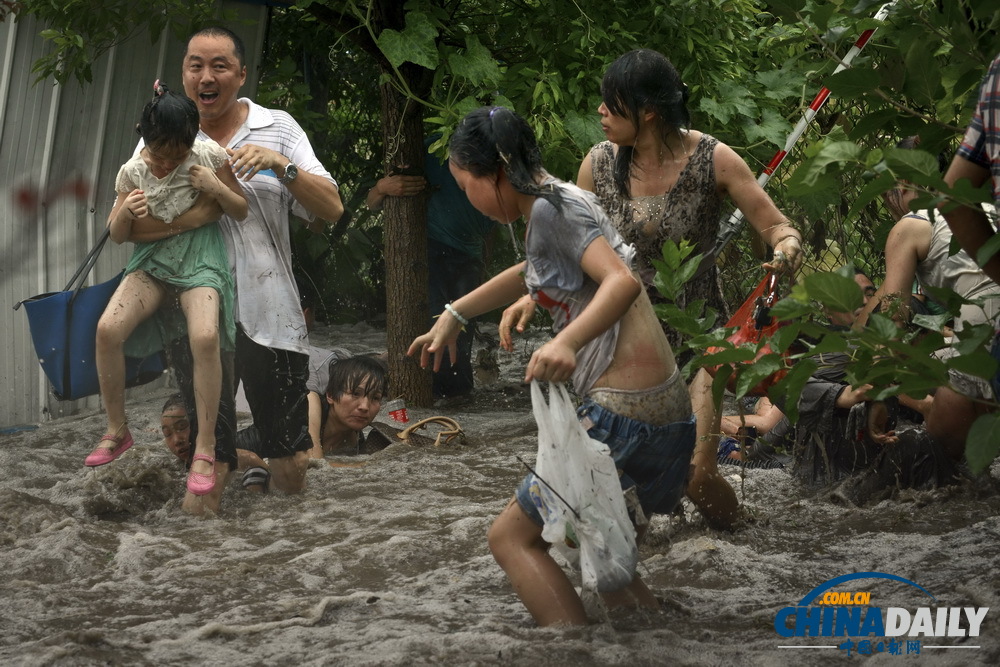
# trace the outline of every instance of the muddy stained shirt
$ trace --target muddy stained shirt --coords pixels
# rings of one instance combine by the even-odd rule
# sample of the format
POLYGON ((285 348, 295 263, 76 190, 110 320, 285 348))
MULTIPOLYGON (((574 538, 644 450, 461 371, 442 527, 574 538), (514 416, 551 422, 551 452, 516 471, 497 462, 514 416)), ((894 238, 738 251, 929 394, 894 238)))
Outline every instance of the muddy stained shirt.
MULTIPOLYGON (((315 219, 294 197, 271 170, 255 174, 249 181, 240 180, 249 208, 248 217, 241 222, 224 215, 220 223, 236 285, 236 320, 251 339, 263 346, 309 355, 308 334, 292 269, 289 220, 290 212, 309 221, 315 219)), ((295 163, 300 171, 315 174, 337 184, 317 158, 305 133, 292 117, 284 111, 267 109, 246 98, 240 98, 240 102, 249 106, 248 119, 226 146, 234 150, 246 144, 262 146, 280 153, 295 163)), ((198 138, 209 139, 202 131, 198 138)))
MULTIPOLYGON (((553 320, 553 332, 558 333, 588 306, 599 286, 582 270, 581 260, 585 250, 598 237, 603 236, 619 257, 631 268, 635 253, 634 247, 625 243, 614 229, 594 195, 571 184, 551 178, 544 183, 558 188, 562 196, 562 211, 541 197, 534 202, 525 240, 526 263, 525 282, 533 299, 550 313, 553 320)), ((610 364, 616 347, 620 323, 616 322, 613 326, 585 345, 577 354, 577 366, 571 378, 577 395, 585 396, 610 364)))

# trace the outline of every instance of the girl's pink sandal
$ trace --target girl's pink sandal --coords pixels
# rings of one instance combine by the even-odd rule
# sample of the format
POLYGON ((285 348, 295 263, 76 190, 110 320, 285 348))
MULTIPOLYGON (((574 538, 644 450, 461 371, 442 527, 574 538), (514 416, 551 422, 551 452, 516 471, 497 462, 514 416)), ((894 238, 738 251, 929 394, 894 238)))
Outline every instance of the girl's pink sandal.
POLYGON ((214 466, 215 461, 214 457, 202 454, 195 454, 192 461, 192 466, 195 461, 202 460, 207 462, 212 466, 212 470, 211 474, 207 474, 196 473, 191 469, 187 478, 187 490, 193 494, 199 496, 209 494, 213 489, 216 482, 216 474, 214 466))
POLYGON ((98 446, 85 458, 85 466, 94 467, 104 465, 113 461, 134 445, 134 441, 126 424, 119 428, 114 435, 110 434, 105 434, 100 440, 98 446), (105 441, 112 441, 116 443, 113 448, 100 447, 100 443, 105 441))

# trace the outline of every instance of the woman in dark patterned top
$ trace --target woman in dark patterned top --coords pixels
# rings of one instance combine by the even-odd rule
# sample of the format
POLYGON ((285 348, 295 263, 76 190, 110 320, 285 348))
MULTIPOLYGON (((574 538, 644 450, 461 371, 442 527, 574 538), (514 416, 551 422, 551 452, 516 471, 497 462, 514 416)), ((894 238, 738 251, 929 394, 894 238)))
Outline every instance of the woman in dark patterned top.
MULTIPOLYGON (((652 285, 655 272, 649 260, 661 257, 664 241, 687 239, 697 245, 698 252, 710 254, 719 230, 724 197, 730 197, 765 241, 784 255, 784 261, 773 262, 766 267, 796 270, 802 261, 801 237, 758 184, 746 162, 727 145, 710 136, 690 128, 686 88, 671 61, 656 51, 641 48, 622 55, 608 68, 602 80, 601 125, 608 140, 595 146, 582 162, 578 177, 578 186, 594 191, 625 241, 636 244, 640 273, 654 303, 663 299, 652 285)), ((693 461, 697 470, 686 492, 710 523, 728 527, 737 515, 736 495, 715 468, 720 419, 711 397, 711 377, 702 369, 692 383, 691 391, 699 423, 699 441, 693 461)), ((703 275, 687 284, 679 306, 700 298, 728 319, 729 309, 722 296, 717 268, 713 263, 703 275)), ((678 334, 665 326, 671 345, 680 345, 678 334)))

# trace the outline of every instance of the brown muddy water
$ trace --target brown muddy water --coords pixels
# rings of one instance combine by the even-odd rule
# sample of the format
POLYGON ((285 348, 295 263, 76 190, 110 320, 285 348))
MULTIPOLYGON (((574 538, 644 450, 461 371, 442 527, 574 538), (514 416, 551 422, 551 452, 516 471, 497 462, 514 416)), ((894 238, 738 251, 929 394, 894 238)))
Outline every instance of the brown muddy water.
MULTIPOLYGON (((0 559, 0 664, 31 665, 736 665, 843 664, 863 658, 874 664, 1000 665, 1000 467, 995 463, 988 477, 947 491, 902 492, 892 499, 859 509, 834 503, 827 493, 804 490, 786 471, 725 469, 755 521, 732 533, 711 530, 688 504, 680 515, 655 517, 641 553, 640 573, 662 603, 662 611, 609 613, 587 595, 591 626, 572 629, 538 629, 519 602, 487 550, 486 531, 524 474, 517 457, 533 462, 536 442, 528 390, 518 384, 530 344, 512 355, 501 353, 501 375, 481 385, 471 406, 410 411, 411 420, 437 413, 457 418, 468 436, 467 444, 434 449, 400 444, 354 460, 361 468, 331 467, 320 461, 308 471, 308 489, 300 496, 246 494, 232 478, 219 517, 198 520, 180 512, 184 474, 160 442, 158 416, 169 389, 151 391, 128 404, 137 446, 112 465, 89 471, 81 463, 104 427, 102 415, 88 414, 43 423, 35 430, 0 436, 0 559), (894 654, 887 643, 868 658, 838 647, 845 637, 783 637, 775 631, 775 617, 829 579, 863 571, 899 576, 924 588, 884 579, 860 579, 835 589, 870 592, 873 608, 990 608, 976 637, 901 637, 894 654)), ((385 349, 384 331, 363 326, 322 328, 313 342, 360 352, 385 349)))

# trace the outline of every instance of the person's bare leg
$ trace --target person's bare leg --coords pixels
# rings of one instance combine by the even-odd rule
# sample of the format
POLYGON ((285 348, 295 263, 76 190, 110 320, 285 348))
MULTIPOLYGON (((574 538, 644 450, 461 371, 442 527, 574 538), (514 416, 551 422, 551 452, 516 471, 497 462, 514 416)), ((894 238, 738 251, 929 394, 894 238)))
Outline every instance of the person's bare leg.
POLYGON ((929 410, 925 417, 926 430, 944 449, 951 458, 957 461, 964 457, 966 439, 973 422, 987 411, 986 407, 944 386, 937 389, 929 410))
MULTIPOLYGON (((102 400, 107 416, 107 434, 114 435, 126 425, 125 398, 125 368, 124 343, 139 324, 156 312, 163 298, 165 292, 160 284, 143 272, 137 271, 125 276, 116 290, 98 323, 95 344, 95 359, 102 400)), ((101 443, 100 447, 112 449, 118 445, 113 441, 108 440, 101 443)))
POLYGON ((309 463, 309 450, 296 452, 294 456, 289 456, 269 459, 269 466, 271 474, 271 487, 288 494, 296 494, 301 492, 305 489, 306 473, 309 463))
POLYGON ((739 515, 739 502, 734 490, 718 471, 717 460, 719 437, 721 430, 721 413, 716 407, 712 397, 712 377, 703 369, 699 369, 689 387, 693 410, 697 421, 696 430, 697 438, 692 460, 693 473, 686 489, 686 495, 699 510, 713 528, 730 529, 739 515))
POLYGON ((182 506, 182 510, 194 516, 202 516, 207 513, 218 514, 221 504, 221 498, 223 494, 230 469, 228 464, 216 462, 215 467, 217 478, 212 491, 204 495, 196 495, 186 490, 182 506))
MULTIPOLYGON (((193 385, 198 424, 198 432, 195 444, 195 453, 214 458, 216 441, 215 431, 222 386, 222 375, 218 320, 220 302, 216 289, 209 287, 196 287, 182 293, 180 297, 181 306, 186 318, 193 361, 193 385)), ((207 461, 199 459, 192 462, 191 471, 204 475, 210 475, 214 466, 207 461)))
POLYGON ((513 498, 491 526, 488 535, 488 542, 495 559, 506 574, 516 593, 539 626, 566 625, 584 625, 588 622, 582 601, 565 573, 548 553, 549 545, 541 538, 541 528, 526 515, 513 498))

